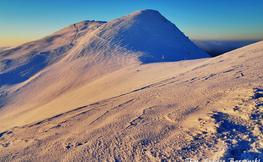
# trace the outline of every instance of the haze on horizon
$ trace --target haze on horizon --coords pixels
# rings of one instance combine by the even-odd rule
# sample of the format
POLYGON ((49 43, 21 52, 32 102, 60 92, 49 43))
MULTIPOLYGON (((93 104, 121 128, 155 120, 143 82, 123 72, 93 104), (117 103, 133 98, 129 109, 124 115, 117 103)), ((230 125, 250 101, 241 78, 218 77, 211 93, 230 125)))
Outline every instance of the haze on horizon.
POLYGON ((248 1, 244 0, 237 1, 224 1, 220 0, 211 1, 205 0, 201 2, 193 0, 185 1, 181 0, 171 1, 137 1, 122 1, 118 0, 110 1, 68 1, 56 1, 46 0, 32 1, 28 0, 22 1, 17 0, 9 1, 0 1, 0 18, 1 22, 0 31, 0 47, 7 46, 14 46, 38 39, 53 33, 72 24, 85 20, 110 21, 116 18, 141 9, 153 9, 157 10, 166 17, 180 29, 187 36, 192 40, 240 40, 263 40, 263 13, 262 9, 263 5, 263 0, 248 1))

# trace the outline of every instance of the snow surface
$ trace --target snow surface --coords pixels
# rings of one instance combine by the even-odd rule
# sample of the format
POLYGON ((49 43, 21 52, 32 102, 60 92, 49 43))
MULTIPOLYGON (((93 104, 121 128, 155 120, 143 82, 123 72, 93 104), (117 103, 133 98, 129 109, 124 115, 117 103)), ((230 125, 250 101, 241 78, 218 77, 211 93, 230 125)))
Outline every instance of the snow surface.
POLYGON ((174 25, 155 10, 141 10, 109 22, 84 21, 70 26, 46 37, 0 53, 0 105, 0 161, 184 161, 188 158, 201 161, 218 159, 262 159, 263 143, 262 139, 263 97, 262 75, 263 41, 236 50, 211 59, 207 54, 196 46, 174 25))

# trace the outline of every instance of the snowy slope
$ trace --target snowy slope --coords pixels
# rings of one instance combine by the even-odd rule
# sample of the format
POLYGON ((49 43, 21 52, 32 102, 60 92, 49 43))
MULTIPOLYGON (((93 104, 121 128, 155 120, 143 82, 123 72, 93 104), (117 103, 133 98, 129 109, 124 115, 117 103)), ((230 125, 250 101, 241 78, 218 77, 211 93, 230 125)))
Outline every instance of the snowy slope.
POLYGON ((96 22, 84 21, 70 26, 42 39, 33 42, 27 43, 19 47, 0 53, 1 63, 0 67, 1 73, 1 78, 0 85, 13 84, 23 82, 47 66, 49 66, 59 61, 66 56, 69 58, 74 59, 85 56, 89 56, 88 61, 94 59, 95 63, 100 63, 102 59, 110 59, 115 56, 120 57, 128 57, 126 53, 131 53, 140 58, 141 61, 171 61, 209 57, 208 55, 197 47, 190 41, 184 35, 176 26, 160 15, 158 11, 150 10, 142 10, 114 20, 107 23, 103 22, 96 22), (116 53, 121 53, 121 56, 120 56, 116 53), (9 78, 15 78, 12 80, 9 78))
MULTIPOLYGON (((36 161, 42 160, 49 161, 63 160, 68 161, 173 161, 183 161, 187 158, 200 161, 211 160, 228 160, 232 158, 236 160, 256 160, 262 159, 263 138, 262 134, 263 92, 262 81, 263 41, 246 47, 244 47, 214 58, 166 63, 158 63, 138 65, 116 71, 54 100, 45 107, 46 109, 71 106, 71 111, 56 113, 50 109, 49 112, 41 111, 41 108, 26 112, 26 117, 36 122, 4 130, 0 135, 2 147, 0 151, 2 161, 8 161, 12 160, 23 161, 27 160, 36 161), (44 113, 57 115, 39 120, 44 113)), ((15 125, 24 118, 19 118, 15 125)))
POLYGON ((2 107, 0 111, 0 161, 154 161, 184 161, 188 158, 201 161, 207 158, 210 160, 223 158, 248 159, 262 158, 263 138, 262 134, 263 92, 262 82, 263 41, 247 46, 214 58, 210 58, 185 37, 177 28, 156 11, 150 10, 142 10, 106 23, 85 21, 68 27, 40 40, 34 41, 17 48, 0 53, 1 63, 1 96, 0 100, 2 107), (170 60, 182 60, 174 62, 166 62, 170 60), (4 80, 4 75, 11 79, 4 80))
POLYGON ((10 85, 22 82, 28 79, 38 72, 44 68, 53 64, 60 61, 74 46, 77 40, 84 35, 89 33, 98 28, 104 22, 98 22, 84 21, 79 23, 72 25, 53 34, 36 41, 30 42, 18 47, 0 53, 0 57, 1 61, 0 67, 1 75, 0 86, 6 85, 10 85))
MULTIPOLYGON (((15 109, 21 112, 35 109, 52 102, 55 99, 102 77, 122 68, 141 64, 147 62, 153 62, 181 60, 209 57, 206 53, 197 47, 173 24, 164 18, 159 12, 152 10, 141 10, 109 22, 84 21, 70 26, 39 40, 27 43, 19 47, 0 53, 1 62, 0 85, 1 94, 0 103, 2 114, 8 114, 15 109)), ((41 109, 47 112, 51 109, 56 113, 68 110, 72 108, 70 105, 60 109, 48 108, 41 109)))

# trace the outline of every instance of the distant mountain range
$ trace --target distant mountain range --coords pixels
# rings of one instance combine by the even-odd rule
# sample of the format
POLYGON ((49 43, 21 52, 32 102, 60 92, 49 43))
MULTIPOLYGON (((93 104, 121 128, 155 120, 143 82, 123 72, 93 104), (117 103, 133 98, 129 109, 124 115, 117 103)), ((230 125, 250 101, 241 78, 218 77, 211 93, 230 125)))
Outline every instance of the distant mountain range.
POLYGON ((234 50, 238 48, 240 48, 247 45, 255 43, 260 41, 261 40, 249 41, 206 41, 196 40, 192 40, 195 44, 206 52, 211 56, 214 57, 230 51, 234 50))

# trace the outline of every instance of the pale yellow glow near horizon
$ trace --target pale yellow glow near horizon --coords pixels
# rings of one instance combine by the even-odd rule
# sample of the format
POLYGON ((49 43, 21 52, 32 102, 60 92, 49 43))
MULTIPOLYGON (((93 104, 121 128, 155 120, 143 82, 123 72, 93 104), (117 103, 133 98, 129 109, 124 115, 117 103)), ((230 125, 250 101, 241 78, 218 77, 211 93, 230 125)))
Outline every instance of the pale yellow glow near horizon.
POLYGON ((0 38, 0 47, 13 46, 18 46, 28 42, 34 41, 42 38, 44 36, 38 36, 40 37, 34 36, 36 37, 18 37, 2 38, 4 37, 0 38))
POLYGON ((14 39, 16 40, 12 39, 6 39, 4 40, 0 39, 0 47, 11 46, 18 46, 30 41, 31 41, 33 40, 23 39, 25 40, 21 39, 14 39))

